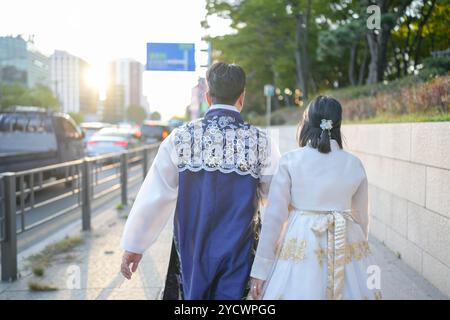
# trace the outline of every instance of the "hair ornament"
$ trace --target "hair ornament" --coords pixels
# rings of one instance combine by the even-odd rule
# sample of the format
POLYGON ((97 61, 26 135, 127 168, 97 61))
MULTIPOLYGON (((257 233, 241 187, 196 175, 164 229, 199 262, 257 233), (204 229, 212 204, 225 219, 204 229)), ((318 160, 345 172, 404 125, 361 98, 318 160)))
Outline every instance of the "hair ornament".
POLYGON ((333 127, 333 122, 332 120, 322 119, 321 121, 320 128, 323 130, 321 131, 327 130, 331 130, 333 127))

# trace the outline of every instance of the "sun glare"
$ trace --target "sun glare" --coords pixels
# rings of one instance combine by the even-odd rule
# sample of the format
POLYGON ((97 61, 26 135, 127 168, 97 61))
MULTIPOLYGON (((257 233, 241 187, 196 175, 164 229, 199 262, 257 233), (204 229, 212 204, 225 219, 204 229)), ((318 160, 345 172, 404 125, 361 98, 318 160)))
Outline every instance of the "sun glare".
POLYGON ((98 90, 100 99, 103 100, 106 98, 106 82, 107 84, 106 74, 103 68, 97 66, 93 66, 86 72, 85 79, 86 83, 91 87, 92 87, 98 90))

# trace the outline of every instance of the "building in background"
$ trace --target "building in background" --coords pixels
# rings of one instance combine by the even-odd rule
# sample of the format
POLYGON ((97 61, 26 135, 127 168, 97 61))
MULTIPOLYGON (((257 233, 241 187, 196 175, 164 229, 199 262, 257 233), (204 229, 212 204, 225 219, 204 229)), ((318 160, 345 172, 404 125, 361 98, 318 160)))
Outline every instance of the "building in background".
POLYGON ((10 84, 20 84, 29 88, 36 86, 38 84, 49 86, 50 84, 50 61, 48 57, 37 50, 34 44, 33 38, 31 36, 27 41, 20 35, 16 36, 10 36, 0 37, 0 82, 10 84))
POLYGON ((61 110, 65 112, 71 112, 82 113, 86 115, 96 114, 98 101, 98 90, 89 84, 87 80, 87 76, 90 70, 90 65, 80 58, 63 51, 56 50, 50 57, 51 83, 51 87, 61 106, 61 110))
POLYGON ((110 63, 108 73, 108 82, 104 112, 104 121, 121 121, 126 120, 126 112, 129 106, 141 106, 148 111, 148 105, 142 93, 143 81, 143 76, 144 66, 140 62, 130 59, 119 59, 110 63))
POLYGON ((142 98, 142 102, 141 105, 147 113, 149 116, 151 112, 150 107, 148 100, 148 97, 144 95, 142 98))
POLYGON ((208 105, 206 100, 205 93, 207 89, 206 82, 206 78, 199 77, 198 83, 192 90, 191 99, 191 103, 189 107, 190 118, 195 119, 203 116, 207 109, 208 109, 208 105))

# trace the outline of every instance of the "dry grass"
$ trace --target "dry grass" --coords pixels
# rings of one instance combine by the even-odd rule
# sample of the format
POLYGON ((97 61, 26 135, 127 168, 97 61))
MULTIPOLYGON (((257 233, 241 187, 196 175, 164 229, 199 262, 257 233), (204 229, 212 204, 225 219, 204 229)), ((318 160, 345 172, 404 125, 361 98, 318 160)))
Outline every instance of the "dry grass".
POLYGON ((32 281, 28 283, 29 290, 32 291, 40 292, 45 291, 54 291, 58 290, 58 288, 48 284, 35 282, 32 281))
POLYGON ((55 256, 65 253, 71 250, 77 246, 83 243, 83 239, 80 237, 66 237, 66 238, 58 242, 49 245, 43 249, 40 253, 33 255, 28 258, 28 266, 33 272, 37 276, 43 276, 46 268, 50 265, 55 256))
MULTIPOLYGON (((450 75, 435 78, 427 82, 414 84, 410 86, 401 87, 394 91, 383 92, 377 92, 371 95, 348 99, 344 97, 339 99, 343 107, 343 118, 346 119, 361 122, 374 118, 378 118, 378 122, 391 122, 389 118, 398 118, 401 120, 405 117, 405 121, 395 121, 398 122, 439 121, 448 121, 450 109, 449 105, 450 101, 450 75)), ((329 93, 333 96, 333 90, 329 93)))
POLYGON ((35 276, 41 277, 43 276, 45 271, 44 267, 40 266, 41 265, 37 265, 32 267, 32 271, 35 276))
MULTIPOLYGON (((416 77, 407 77, 388 83, 381 83, 356 87, 350 87, 322 92, 322 94, 333 96, 339 100, 343 108, 343 118, 345 123, 385 123, 410 122, 450 121, 450 74, 435 77, 426 82, 421 81, 416 77)), ((271 121, 272 125, 297 125, 302 117, 303 109, 308 104, 306 100, 303 107, 286 107, 273 111, 271 121)), ((253 115, 246 118, 251 124, 262 126, 266 125, 265 115, 253 115)))

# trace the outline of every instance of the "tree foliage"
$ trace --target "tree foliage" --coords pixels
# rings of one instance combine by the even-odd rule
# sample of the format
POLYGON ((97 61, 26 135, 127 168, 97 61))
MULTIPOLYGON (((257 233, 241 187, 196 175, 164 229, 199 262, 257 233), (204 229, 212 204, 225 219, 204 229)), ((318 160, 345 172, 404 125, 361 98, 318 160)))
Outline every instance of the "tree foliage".
POLYGON ((275 109, 285 106, 299 104, 299 96, 305 101, 313 94, 330 88, 362 85, 397 79, 404 76, 418 73, 434 51, 447 49, 449 45, 450 7, 447 0, 242 0, 206 0, 207 16, 202 26, 208 31, 209 27, 208 22, 210 16, 217 16, 229 20, 233 32, 226 35, 206 38, 212 42, 214 59, 238 63, 246 70, 248 77, 245 111, 260 114, 264 113, 263 85, 271 83, 278 88, 275 100, 275 109), (376 5, 380 10, 380 29, 371 29, 367 27, 367 19, 373 14, 367 10, 370 5, 376 5))
POLYGON ((161 120, 161 114, 159 112, 155 111, 150 114, 150 119, 153 120, 161 120))
POLYGON ((59 108, 59 103, 58 99, 54 96, 50 88, 42 85, 37 85, 30 89, 26 87, 19 84, 0 84, 0 104, 1 108, 5 108, 18 105, 25 106, 32 106, 55 109, 59 108))
POLYGON ((127 119, 133 122, 140 124, 147 116, 147 114, 145 110, 142 106, 132 105, 127 109, 127 119))
POLYGON ((84 122, 84 115, 82 113, 76 112, 70 112, 68 113, 77 124, 82 124, 80 123, 84 122))

